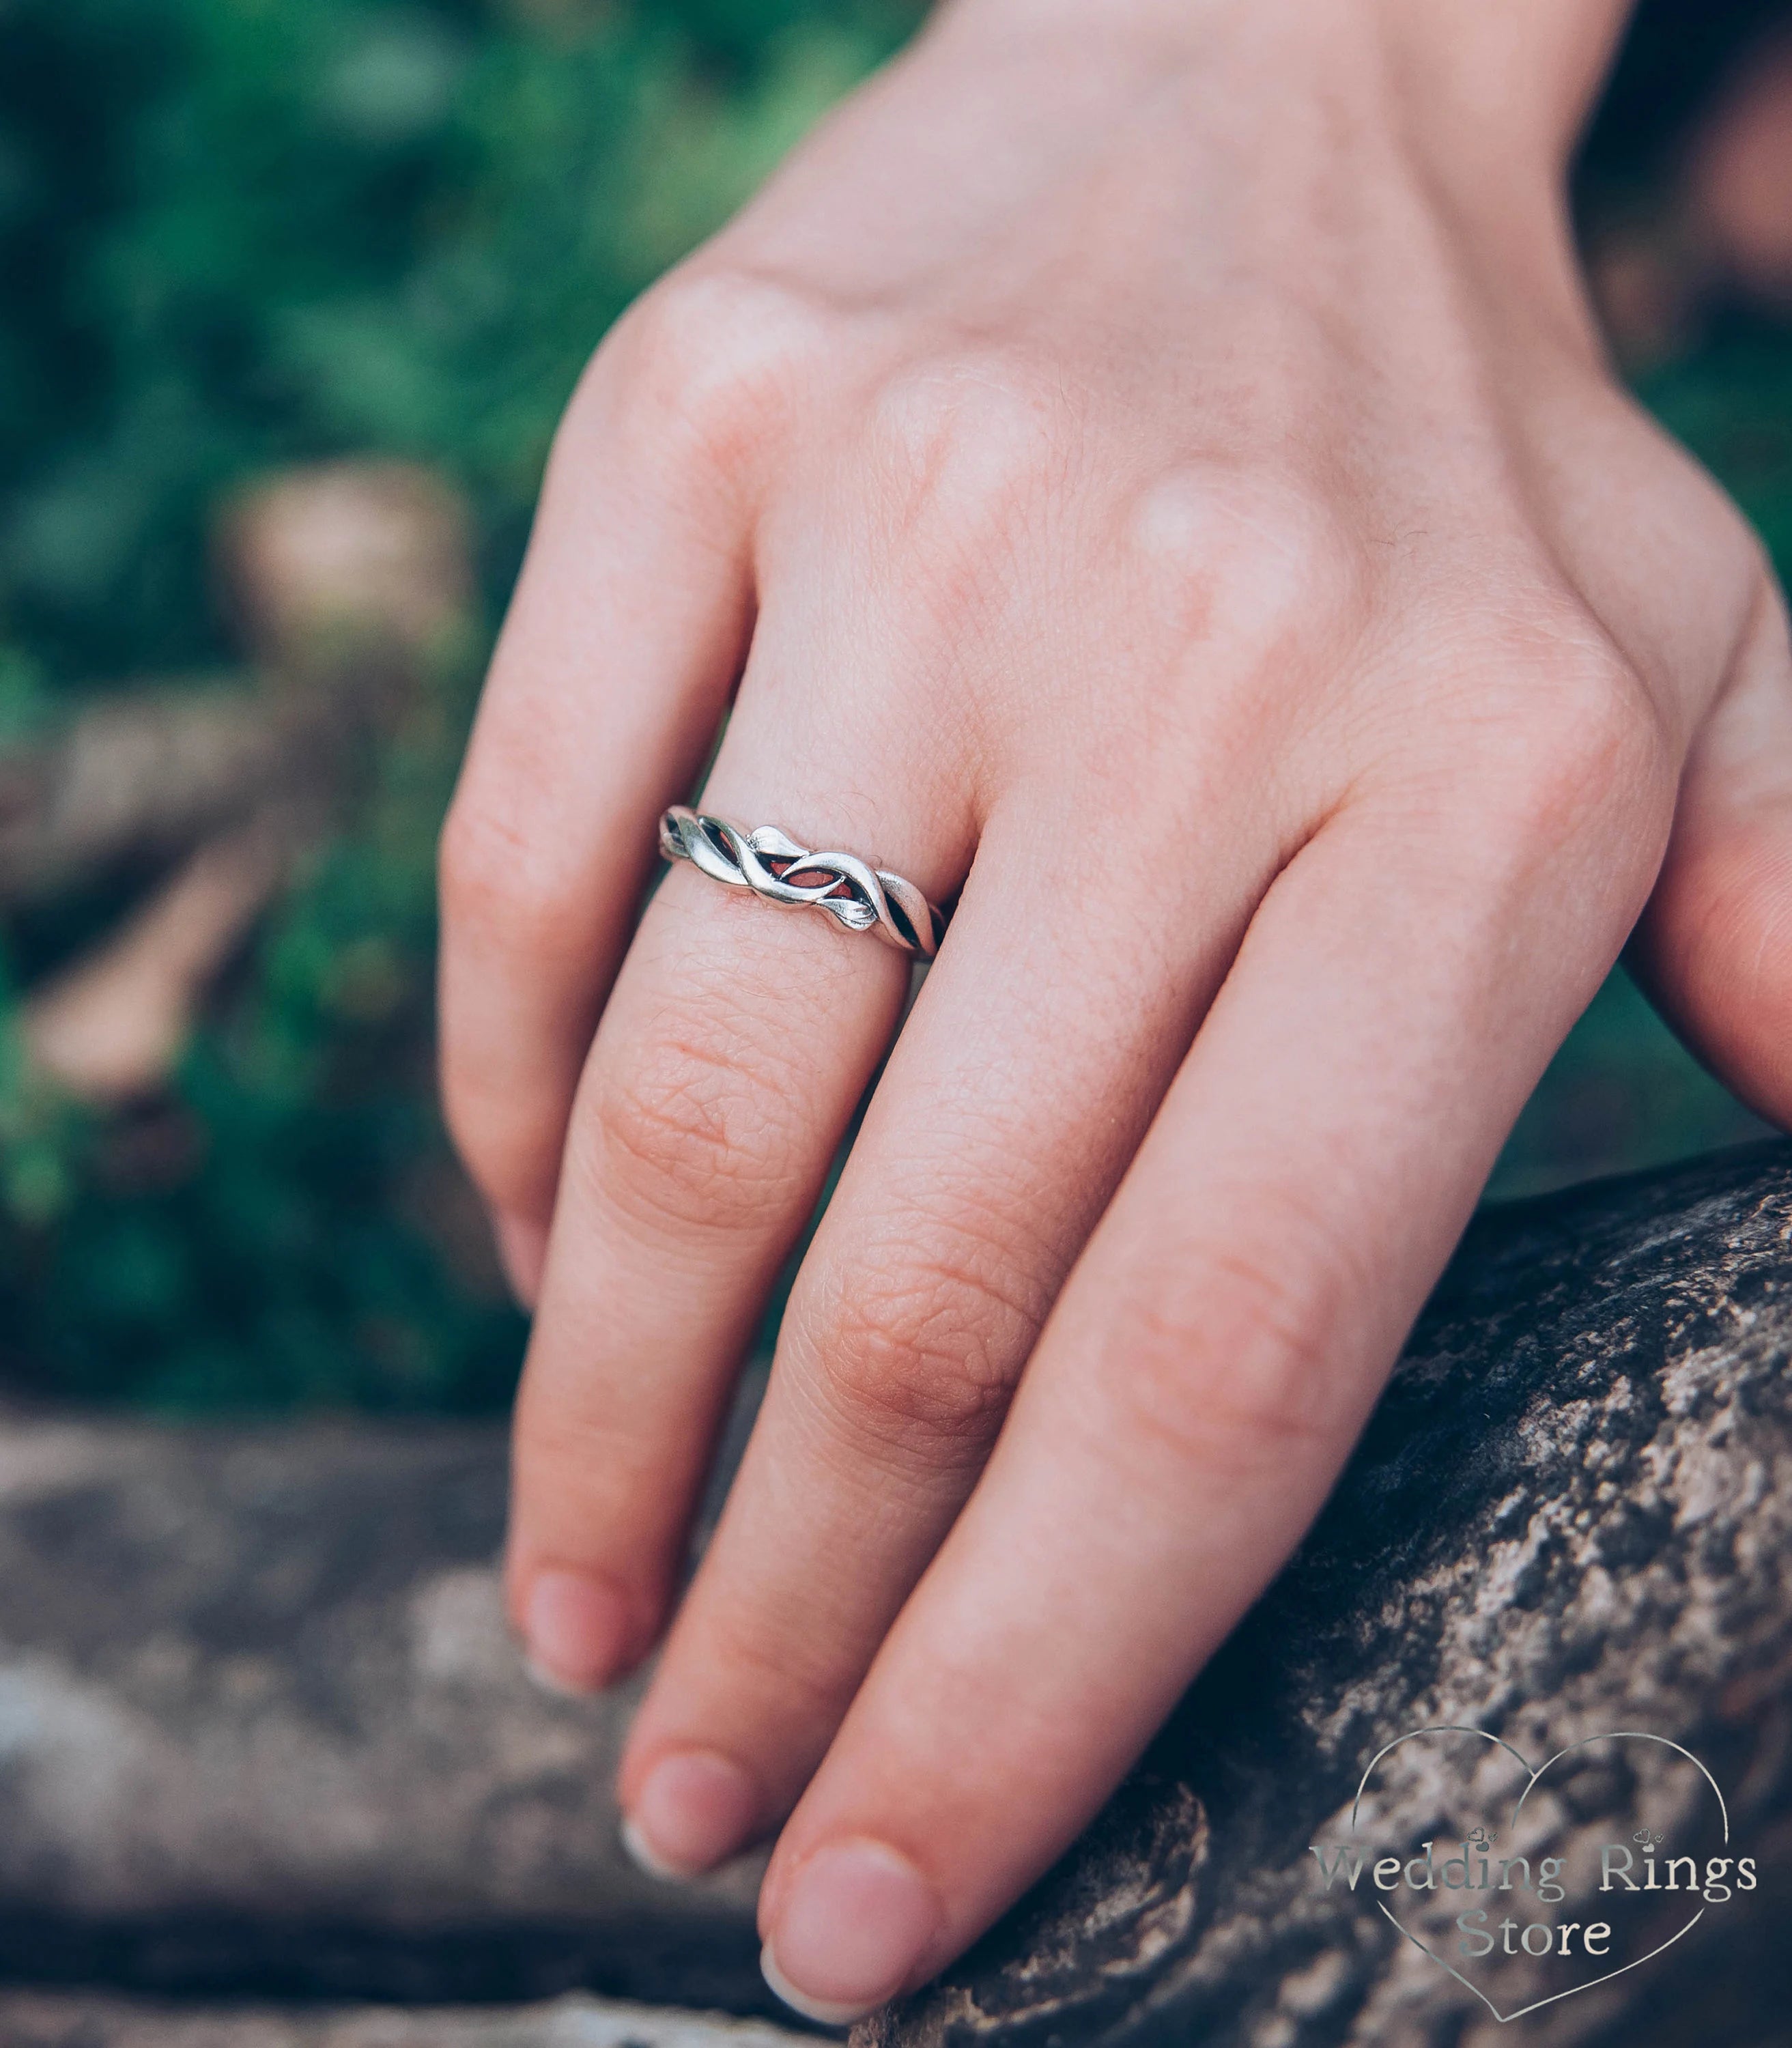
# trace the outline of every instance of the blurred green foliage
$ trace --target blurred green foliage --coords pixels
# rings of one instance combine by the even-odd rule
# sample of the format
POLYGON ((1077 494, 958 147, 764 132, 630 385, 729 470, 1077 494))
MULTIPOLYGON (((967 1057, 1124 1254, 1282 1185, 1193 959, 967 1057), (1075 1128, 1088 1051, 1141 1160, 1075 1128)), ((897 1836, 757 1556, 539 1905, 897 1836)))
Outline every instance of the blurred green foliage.
MULTIPOLYGON (((324 456, 378 452, 427 461, 456 480, 475 508, 488 631, 517 562, 553 425, 589 350, 623 304, 731 210, 823 109, 900 38, 919 10, 902 0, 0 0, 0 740, 57 716, 95 687, 237 658, 208 576, 208 527, 242 480, 324 456)), ((188 1407, 233 1403, 473 1407, 502 1401, 514 1376, 521 1330, 442 1212, 450 1177, 429 1070, 433 837, 476 685, 479 649, 443 659, 430 696, 372 763, 351 816, 258 933, 184 1064, 173 1100, 119 1116, 80 1111, 32 1080, 18 1050, 15 995, 116 912, 110 898, 12 921, 0 956, 0 1349, 18 1378, 62 1391, 188 1407)), ((1746 1123, 1616 983, 1566 1050, 1515 1140, 1497 1185, 1517 1189, 1724 1140, 1746 1123)), ((1666 375, 1651 396, 1743 495, 1782 556, 1792 559, 1792 350, 1782 334, 1728 335, 1666 375)))
POLYGON ((216 648, 204 580, 206 516, 220 491, 248 472, 326 452, 375 448, 440 463, 472 491, 488 539, 495 595, 516 557, 554 419, 594 341, 642 286, 728 213, 821 110, 897 38, 898 14, 875 0, 669 0, 648 6, 518 0, 510 8, 401 0, 4 0, 0 14, 0 473, 7 481, 0 594, 8 633, 62 681, 206 659, 216 648))
MULTIPOLYGON (((490 626, 514 568, 553 424, 589 350, 630 299, 738 204, 816 115, 898 40, 909 20, 897 0, 690 0, 637 6, 549 0, 489 6, 394 0, 0 0, 0 741, 52 718, 94 686, 233 659, 209 580, 208 530, 220 500, 242 479, 316 457, 374 451, 425 460, 452 476, 474 505, 490 626)), ((351 819, 261 933, 183 1067, 174 1103, 102 1118, 61 1102, 25 1072, 7 992, 54 964, 117 910, 111 898, 13 921, 0 964, 0 1350, 27 1383, 184 1407, 233 1402, 483 1407, 508 1394, 521 1328, 437 1213, 448 1168, 429 1062, 433 841, 478 677, 477 649, 441 665, 436 692, 371 768, 351 819)))

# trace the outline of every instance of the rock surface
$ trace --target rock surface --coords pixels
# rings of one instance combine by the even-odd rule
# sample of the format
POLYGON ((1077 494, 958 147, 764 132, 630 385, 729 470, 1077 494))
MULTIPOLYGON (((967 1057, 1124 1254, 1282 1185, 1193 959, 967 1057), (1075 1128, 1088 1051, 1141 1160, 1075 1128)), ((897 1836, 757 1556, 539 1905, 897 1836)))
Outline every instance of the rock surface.
POLYGON ((762 2022, 574 1996, 526 2008, 283 2007, 268 2006, 213 2008, 89 1996, 23 1993, 0 1994, 0 2048, 801 2048, 805 2038, 762 2022))
MULTIPOLYGON (((857 2029, 853 2048, 1148 2048, 1173 2043, 1223 2048, 1485 2048, 1518 2040, 1588 2048, 1766 2048, 1792 2030, 1792 1148, 1780 1145, 1486 1215, 1473 1227, 1320 1524, 1087 1837, 1010 1917, 935 1986, 857 2029), (1491 1731, 1534 1761, 1614 1729, 1671 1738, 1701 1759, 1728 1796, 1732 1851, 1757 1858, 1759 1888, 1706 1907, 1687 1933, 1651 1961, 1506 2023, 1362 1895, 1319 1883, 1309 1846, 1348 1840, 1358 1779, 1383 1745, 1440 1722, 1491 1731)), ((1604 1764, 1540 1797, 1542 1842, 1577 1861, 1635 1820, 1690 1825, 1680 1794, 1604 1764)), ((1460 1840, 1477 1817, 1460 1777, 1416 1767, 1385 1782, 1377 1836, 1408 1851, 1460 1840)))
POLYGON ((504 1628, 495 1571, 506 1484, 502 1428, 417 1425, 217 1431, 24 1416, 0 1429, 0 1977, 227 1996, 526 2001, 580 1988, 630 1997, 772 2011, 757 1965, 752 1866, 694 1888, 663 1886, 638 1872, 619 1847, 610 1784, 630 1699, 572 1703, 531 1685, 504 1628))

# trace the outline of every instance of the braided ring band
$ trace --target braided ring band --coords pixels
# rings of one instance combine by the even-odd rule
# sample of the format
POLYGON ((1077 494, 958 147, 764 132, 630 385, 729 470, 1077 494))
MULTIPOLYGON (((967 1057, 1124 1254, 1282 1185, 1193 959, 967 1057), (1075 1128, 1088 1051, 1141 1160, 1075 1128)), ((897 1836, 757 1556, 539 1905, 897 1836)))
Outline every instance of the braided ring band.
POLYGON ((726 886, 747 888, 767 902, 788 907, 810 907, 823 911, 848 930, 870 932, 898 949, 929 960, 933 957, 945 930, 947 918, 912 882, 847 853, 805 850, 775 827, 761 826, 749 832, 723 820, 680 805, 666 809, 659 822, 659 848, 665 859, 685 860, 726 886))

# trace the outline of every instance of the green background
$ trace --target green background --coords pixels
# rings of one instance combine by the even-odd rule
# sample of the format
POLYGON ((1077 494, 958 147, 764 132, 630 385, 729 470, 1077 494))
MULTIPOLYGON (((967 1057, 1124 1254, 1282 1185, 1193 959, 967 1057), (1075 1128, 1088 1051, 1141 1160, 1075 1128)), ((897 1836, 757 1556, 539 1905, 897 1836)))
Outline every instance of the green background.
MULTIPOLYGON (((554 420, 590 348, 628 300, 735 206, 819 113, 902 38, 915 15, 894 0, 0 0, 0 748, 95 692, 242 661, 213 592, 208 537, 219 505, 246 479, 338 454, 390 453, 435 465, 466 493, 476 518, 484 636, 500 615, 554 420)), ((433 838, 477 683, 483 641, 437 664, 429 704, 386 739, 339 832, 258 929, 184 1061, 170 1103, 103 1116, 51 1097, 25 1073, 14 1026, 17 991, 84 945, 119 910, 118 882, 0 927, 0 1362, 17 1386, 180 1408, 301 1404, 468 1410, 501 1403, 514 1379, 522 1325, 443 1216, 454 1181, 432 1100, 429 1054, 433 838)), ((1733 1140, 1755 1127, 1677 1048, 1619 976, 1565 1047, 1514 1138, 1494 1192, 1520 1193, 1733 1140)), ((1784 564, 1792 558, 1792 340, 1771 321, 1732 309, 1704 323, 1697 344, 1651 374, 1644 395, 1735 489, 1784 564)), ((1583 179, 1590 206, 1630 204, 1666 173, 1676 125, 1724 49, 1706 9, 1696 52, 1658 7, 1643 24, 1583 179)))

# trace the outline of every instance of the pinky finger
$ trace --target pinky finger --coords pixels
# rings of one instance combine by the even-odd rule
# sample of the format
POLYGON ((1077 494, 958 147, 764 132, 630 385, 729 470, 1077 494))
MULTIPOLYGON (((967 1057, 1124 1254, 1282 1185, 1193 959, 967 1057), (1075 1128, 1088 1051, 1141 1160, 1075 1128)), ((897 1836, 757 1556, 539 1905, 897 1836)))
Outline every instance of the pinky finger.
POLYGON ((567 1122, 580 1072, 657 855, 655 820, 665 805, 688 792, 743 661, 751 604, 743 456, 697 402, 684 284, 643 301, 599 354, 560 429, 526 566, 496 655, 442 844, 441 1078, 450 1126, 492 1214, 514 1284, 532 1303, 544 1258, 567 1122))

